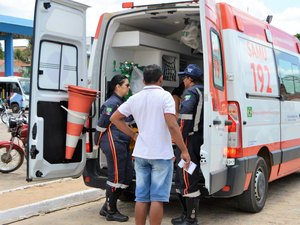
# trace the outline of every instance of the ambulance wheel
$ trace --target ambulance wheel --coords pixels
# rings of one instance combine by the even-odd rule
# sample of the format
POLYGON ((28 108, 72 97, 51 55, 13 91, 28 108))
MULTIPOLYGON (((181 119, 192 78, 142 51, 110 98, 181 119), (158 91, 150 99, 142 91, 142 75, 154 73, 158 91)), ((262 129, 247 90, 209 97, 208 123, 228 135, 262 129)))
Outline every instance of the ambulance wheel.
POLYGON ((248 212, 255 213, 260 212, 263 208, 265 204, 267 196, 268 190, 268 173, 267 166, 265 161, 262 157, 258 157, 256 164, 255 170, 252 175, 250 184, 248 190, 238 197, 238 206, 240 210, 248 212))
POLYGON ((20 109, 18 104, 17 103, 13 103, 12 105, 11 103, 11 108, 13 113, 18 113, 20 109))

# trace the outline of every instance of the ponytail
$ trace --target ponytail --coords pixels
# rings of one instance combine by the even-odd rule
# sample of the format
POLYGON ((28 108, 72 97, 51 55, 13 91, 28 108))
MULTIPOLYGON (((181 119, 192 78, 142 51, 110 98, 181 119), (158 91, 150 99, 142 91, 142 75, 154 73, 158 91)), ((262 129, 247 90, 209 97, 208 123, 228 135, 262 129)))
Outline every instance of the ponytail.
POLYGON ((118 74, 114 76, 110 82, 108 82, 108 87, 107 96, 107 100, 110 96, 111 97, 115 90, 116 85, 122 85, 125 81, 125 79, 129 79, 124 75, 118 74))

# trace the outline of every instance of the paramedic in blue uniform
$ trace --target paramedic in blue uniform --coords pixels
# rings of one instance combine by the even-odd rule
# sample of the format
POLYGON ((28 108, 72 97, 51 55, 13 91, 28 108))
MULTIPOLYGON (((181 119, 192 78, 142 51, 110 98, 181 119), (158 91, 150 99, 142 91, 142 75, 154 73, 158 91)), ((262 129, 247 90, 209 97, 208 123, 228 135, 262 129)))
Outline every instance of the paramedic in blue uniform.
MULTIPOLYGON (((197 224, 197 216, 200 192, 198 184, 200 179, 200 147, 203 142, 203 84, 203 72, 199 66, 195 64, 189 64, 184 71, 179 73, 179 76, 182 76, 185 88, 180 106, 178 120, 181 130, 183 138, 186 144, 191 158, 191 162, 194 162, 197 166, 192 175, 188 173, 183 169, 177 166, 176 175, 176 188, 183 211, 181 216, 171 220, 172 224, 184 225, 197 224)), ((176 166, 181 159, 179 149, 175 149, 176 161, 176 166)))
MULTIPOLYGON (((107 165, 108 179, 106 185, 106 200, 99 213, 101 216, 105 216, 107 221, 115 221, 124 222, 128 220, 128 216, 121 214, 117 208, 117 201, 122 191, 130 185, 133 175, 133 169, 132 158, 129 149, 130 137, 119 130, 110 121, 111 116, 121 104, 125 101, 124 97, 128 94, 130 86, 127 77, 123 75, 115 75, 110 82, 109 89, 108 98, 100 109, 100 116, 97 124, 95 136, 95 144, 98 145, 105 155, 107 160, 107 165)), ((132 118, 126 118, 126 122, 132 122, 132 118)))

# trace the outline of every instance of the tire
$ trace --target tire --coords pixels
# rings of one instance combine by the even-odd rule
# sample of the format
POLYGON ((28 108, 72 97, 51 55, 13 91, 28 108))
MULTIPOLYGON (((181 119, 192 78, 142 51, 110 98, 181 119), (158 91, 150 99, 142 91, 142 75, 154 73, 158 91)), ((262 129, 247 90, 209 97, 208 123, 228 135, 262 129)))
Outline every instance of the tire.
POLYGON ((255 170, 252 175, 250 184, 248 190, 243 193, 242 195, 238 196, 238 206, 240 210, 247 212, 255 213, 260 212, 263 208, 265 204, 267 198, 268 190, 268 172, 267 165, 265 161, 262 157, 258 157, 256 164, 255 170))
POLYGON ((9 173, 14 171, 18 169, 23 164, 24 158, 24 152, 20 149, 17 148, 13 148, 10 153, 7 153, 7 152, 9 148, 9 144, 7 145, 2 145, 4 144, 0 145, 0 172, 5 173, 9 173))
POLYGON ((8 124, 9 117, 13 115, 10 113, 4 113, 2 114, 1 115, 1 120, 4 124, 8 124))
POLYGON ((11 107, 13 113, 18 113, 20 110, 20 108, 18 104, 17 103, 13 103, 12 102, 11 107))

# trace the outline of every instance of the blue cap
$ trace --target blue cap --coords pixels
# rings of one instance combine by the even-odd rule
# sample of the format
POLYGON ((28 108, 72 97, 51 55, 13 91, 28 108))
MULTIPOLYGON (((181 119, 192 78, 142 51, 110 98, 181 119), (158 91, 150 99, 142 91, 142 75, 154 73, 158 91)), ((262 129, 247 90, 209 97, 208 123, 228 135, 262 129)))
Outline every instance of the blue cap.
POLYGON ((199 78, 203 76, 203 72, 201 68, 196 64, 189 64, 185 69, 183 72, 179 72, 178 75, 181 76, 191 76, 189 77, 199 78))

